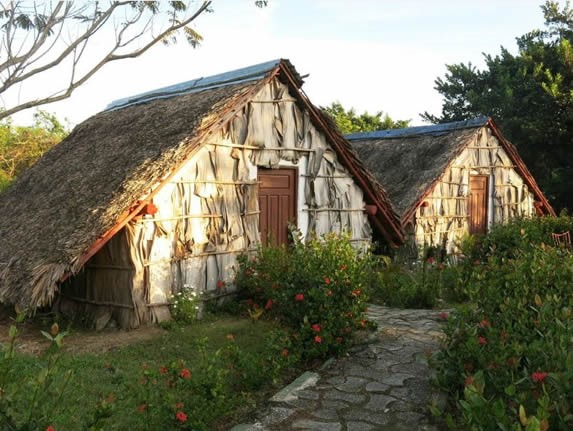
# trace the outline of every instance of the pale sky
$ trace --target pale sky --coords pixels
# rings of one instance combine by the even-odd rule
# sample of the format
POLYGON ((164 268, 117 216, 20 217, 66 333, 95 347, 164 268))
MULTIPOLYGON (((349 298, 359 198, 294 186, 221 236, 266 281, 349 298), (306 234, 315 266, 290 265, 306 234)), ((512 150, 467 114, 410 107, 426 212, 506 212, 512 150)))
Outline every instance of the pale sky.
MULTIPOLYGON (((75 125, 100 111, 113 100, 199 77, 211 75, 278 58, 289 58, 301 75, 309 74, 303 89, 314 104, 325 106, 338 99, 346 108, 354 107, 358 112, 383 110, 394 119, 411 119, 413 125, 423 124, 418 114, 427 111, 440 113, 441 97, 434 89, 434 80, 446 72, 445 64, 469 62, 480 67, 484 64, 482 53, 499 54, 501 45, 516 52, 515 38, 535 28, 543 28, 543 19, 540 7, 542 0, 424 0, 270 0, 270 5, 263 9, 256 8, 251 0, 214 0, 213 5, 214 13, 202 15, 195 22, 195 28, 204 38, 202 45, 195 50, 182 41, 171 47, 157 46, 138 59, 121 61, 107 66, 66 101, 40 107, 75 125)), ((14 116, 15 123, 27 123, 32 116, 28 114, 14 116)))

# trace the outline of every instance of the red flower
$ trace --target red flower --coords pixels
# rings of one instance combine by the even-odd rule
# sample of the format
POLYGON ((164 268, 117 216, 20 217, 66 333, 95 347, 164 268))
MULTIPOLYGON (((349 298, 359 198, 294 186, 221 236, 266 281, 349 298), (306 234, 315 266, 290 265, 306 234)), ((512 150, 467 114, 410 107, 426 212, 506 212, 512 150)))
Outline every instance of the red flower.
POLYGON ((360 288, 352 291, 352 296, 356 297, 360 296, 361 292, 360 288))
POLYGON ((341 265, 340 269, 341 271, 345 271, 347 269, 347 265, 341 265))
POLYGON ((281 353, 282 356, 286 358, 286 356, 287 358, 289 354, 289 350, 286 348, 284 348, 281 353))
POLYGON ((162 374, 167 374, 168 372, 168 368, 164 367, 161 367, 159 371, 161 375, 162 374))
POLYGON ((427 258, 426 262, 431 265, 432 264, 434 263, 434 258, 430 256, 430 257, 427 258))
POLYGON ((142 404, 138 406, 137 410, 139 413, 143 413, 147 408, 147 404, 143 403, 142 404))
POLYGON ((317 333, 320 332, 321 328, 322 327, 318 324, 313 324, 312 326, 312 330, 317 333))
POLYGON ((443 270, 444 268, 444 267, 443 263, 439 263, 437 267, 438 270, 443 270))
POLYGON ((444 312, 441 312, 439 315, 439 319, 442 320, 447 320, 448 318, 448 313, 444 312))
POLYGON ((327 285, 331 284, 331 281, 329 277, 324 277, 324 283, 327 285))
POLYGON ((266 309, 264 310, 269 310, 271 309, 273 305, 273 301, 272 299, 268 299, 266 303, 264 308, 266 309))
POLYGON ((366 324, 366 320, 361 320, 360 323, 361 327, 364 328, 365 328, 367 323, 366 324))
POLYGON ((318 335, 317 334, 314 338, 314 342, 316 343, 320 343, 322 342, 322 338, 318 335))
POLYGON ((183 423, 187 421, 188 416, 183 412, 182 411, 178 411, 176 414, 176 418, 179 422, 183 423))
POLYGON ((331 295, 333 294, 332 290, 328 289, 330 290, 327 290, 325 294, 326 294, 327 297, 333 296, 331 295))
POLYGON ((300 302, 304 300, 304 295, 301 293, 297 293, 295 297, 295 301, 300 302))
POLYGON ((484 320, 480 321, 479 326, 482 328, 487 328, 491 327, 491 323, 486 319, 482 319, 484 320))
POLYGON ((51 425, 47 427, 45 431, 55 431, 53 425, 52 427, 51 425))
POLYGON ((225 282, 222 280, 218 280, 216 286, 219 289, 221 289, 225 287, 225 282))
POLYGON ((479 337, 478 338, 478 343, 481 345, 486 345, 487 343, 487 339, 485 337, 481 336, 479 337))
POLYGON ((474 384, 474 380, 472 376, 468 376, 465 378, 464 385, 466 386, 470 386, 474 384))
POLYGON ((539 372, 533 372, 531 375, 532 380, 537 383, 542 383, 548 375, 548 373, 546 372, 541 372, 537 371, 539 372))
POLYGON ((181 370, 179 374, 183 379, 190 379, 192 374, 191 375, 191 371, 185 368, 181 370))

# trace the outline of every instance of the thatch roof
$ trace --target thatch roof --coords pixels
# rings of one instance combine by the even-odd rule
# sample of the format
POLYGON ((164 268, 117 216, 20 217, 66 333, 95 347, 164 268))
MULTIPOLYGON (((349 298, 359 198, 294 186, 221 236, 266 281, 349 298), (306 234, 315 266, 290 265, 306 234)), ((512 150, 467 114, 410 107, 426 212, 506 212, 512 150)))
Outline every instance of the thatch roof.
POLYGON ((407 221, 424 196, 429 192, 445 170, 462 151, 473 141, 480 128, 489 126, 515 164, 518 171, 549 214, 554 214, 553 210, 519 156, 515 147, 502 136, 492 119, 485 116, 469 120, 442 124, 346 135, 362 161, 386 190, 394 207, 402 219, 403 223, 407 221))
MULTIPOLYGON (((137 213, 142 204, 138 200, 156 189, 168 173, 176 169, 198 149, 205 135, 221 127, 239 110, 275 75, 298 89, 303 82, 288 60, 278 60, 223 75, 224 79, 208 79, 192 81, 187 85, 161 89, 159 93, 121 101, 77 126, 67 138, 49 151, 32 167, 22 174, 10 188, 0 195, 0 302, 32 307, 47 305, 52 301, 59 281, 80 269, 90 256, 137 213)), ((396 216, 387 204, 378 197, 381 187, 364 178, 360 184, 371 189, 364 194, 378 200, 389 221, 388 231, 392 237, 400 237, 401 233, 396 216)), ((341 138, 336 145, 353 174, 366 176, 364 170, 356 161, 349 144, 341 138)), ((300 100, 313 109, 303 93, 300 100)))

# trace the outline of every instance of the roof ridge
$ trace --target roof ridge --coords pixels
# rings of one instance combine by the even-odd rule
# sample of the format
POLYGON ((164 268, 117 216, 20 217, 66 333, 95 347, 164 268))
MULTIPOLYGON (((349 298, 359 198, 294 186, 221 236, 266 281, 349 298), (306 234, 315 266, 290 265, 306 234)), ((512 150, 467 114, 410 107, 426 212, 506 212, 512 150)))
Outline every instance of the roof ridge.
POLYGON ((361 132, 344 135, 346 139, 350 140, 385 139, 432 134, 438 134, 460 129, 477 127, 486 125, 490 118, 490 117, 484 116, 478 117, 466 120, 432 125, 407 127, 408 128, 380 130, 369 132, 361 132))

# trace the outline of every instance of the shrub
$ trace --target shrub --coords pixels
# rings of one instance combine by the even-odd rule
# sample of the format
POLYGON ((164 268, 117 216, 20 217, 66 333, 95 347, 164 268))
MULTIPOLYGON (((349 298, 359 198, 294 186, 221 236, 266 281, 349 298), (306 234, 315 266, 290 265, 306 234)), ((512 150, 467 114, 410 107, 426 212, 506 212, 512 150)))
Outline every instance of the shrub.
POLYGON ((529 247, 514 259, 492 256, 473 273, 467 291, 474 305, 464 307, 450 317, 445 327, 446 338, 443 348, 435 358, 439 384, 453 394, 453 401, 459 415, 450 421, 452 427, 481 430, 497 429, 558 430, 572 429, 573 423, 573 319, 573 255, 561 250, 545 246, 529 247))
POLYGON ((325 357, 329 355, 343 352, 350 346, 352 330, 366 325, 363 316, 366 306, 368 284, 374 260, 369 251, 360 251, 353 247, 348 237, 330 234, 320 238, 314 237, 305 242, 298 241, 290 247, 262 247, 255 258, 241 257, 236 281, 238 286, 249 298, 249 312, 254 319, 264 313, 278 319, 291 330, 293 338, 305 358, 325 357))

